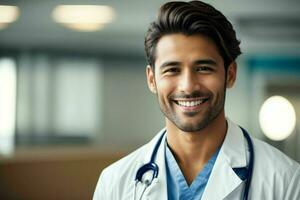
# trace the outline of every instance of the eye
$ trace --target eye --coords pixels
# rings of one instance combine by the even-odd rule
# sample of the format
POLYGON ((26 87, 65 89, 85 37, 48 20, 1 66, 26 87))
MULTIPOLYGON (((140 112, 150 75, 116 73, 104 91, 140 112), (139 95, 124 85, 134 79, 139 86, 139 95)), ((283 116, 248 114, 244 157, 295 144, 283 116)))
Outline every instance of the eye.
POLYGON ((166 69, 162 72, 165 74, 174 74, 179 72, 180 71, 179 68, 175 67, 171 67, 166 69))
POLYGON ((198 66, 197 68, 196 66, 196 71, 199 72, 201 72, 208 73, 213 71, 213 68, 208 66, 198 66))

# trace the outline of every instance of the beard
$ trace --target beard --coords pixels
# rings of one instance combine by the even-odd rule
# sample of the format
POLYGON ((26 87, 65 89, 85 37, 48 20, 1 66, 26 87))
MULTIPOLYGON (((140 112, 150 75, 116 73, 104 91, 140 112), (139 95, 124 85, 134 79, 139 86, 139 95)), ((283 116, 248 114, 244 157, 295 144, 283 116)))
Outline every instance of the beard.
POLYGON ((214 96, 210 91, 205 93, 198 91, 196 91, 189 95, 182 94, 180 95, 172 95, 168 98, 169 106, 162 103, 159 99, 160 109, 167 119, 173 123, 177 128, 185 132, 196 132, 200 131, 204 129, 209 125, 220 115, 224 108, 226 92, 226 86, 224 86, 223 90, 215 95, 215 99, 214 96), (175 102, 171 99, 178 98, 188 99, 191 98, 202 98, 204 97, 208 97, 208 103, 209 103, 201 113, 197 112, 187 112, 183 113, 185 118, 191 118, 191 120, 185 120, 174 110, 175 102), (201 115, 199 117, 196 115, 201 115), (196 120, 192 118, 196 118, 196 120))

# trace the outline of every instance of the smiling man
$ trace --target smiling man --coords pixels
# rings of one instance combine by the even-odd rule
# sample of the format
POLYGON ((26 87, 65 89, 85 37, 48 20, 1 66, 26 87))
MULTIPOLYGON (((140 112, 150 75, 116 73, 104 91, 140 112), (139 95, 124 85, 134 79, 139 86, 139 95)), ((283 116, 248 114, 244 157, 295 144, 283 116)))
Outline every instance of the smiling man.
POLYGON ((170 149, 178 159, 178 163, 181 170, 185 177, 187 184, 191 184, 199 172, 223 142, 227 128, 224 110, 225 95, 226 87, 231 87, 234 83, 236 71, 236 66, 234 62, 229 66, 226 73, 223 60, 219 52, 217 47, 213 41, 207 37, 202 35, 184 35, 180 33, 173 33, 161 37, 157 44, 156 51, 155 69, 150 66, 147 67, 147 74, 149 87, 153 93, 157 94, 160 107, 166 118, 166 123, 167 133, 166 137, 167 143, 170 149))
POLYGON ((166 127, 156 135, 152 141, 107 168, 102 172, 93 199, 109 200, 146 199, 158 200, 171 199, 189 200, 252 199, 280 199, 293 200, 300 199, 300 165, 269 145, 249 136, 246 131, 225 117, 224 107, 226 90, 234 85, 237 68, 235 60, 240 54, 239 42, 231 24, 223 14, 208 4, 198 1, 189 2, 171 2, 164 4, 161 8, 157 19, 150 26, 145 39, 145 47, 148 64, 146 72, 149 89, 157 96, 160 108, 165 117, 166 127))

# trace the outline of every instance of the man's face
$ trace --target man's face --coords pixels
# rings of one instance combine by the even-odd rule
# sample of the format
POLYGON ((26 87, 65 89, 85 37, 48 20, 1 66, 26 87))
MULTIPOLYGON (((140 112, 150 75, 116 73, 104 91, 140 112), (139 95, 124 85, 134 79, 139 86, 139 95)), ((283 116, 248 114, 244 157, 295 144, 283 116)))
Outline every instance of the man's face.
POLYGON ((160 108, 168 120, 181 130, 187 132, 194 132, 199 131, 206 127, 215 119, 220 115, 224 115, 224 106, 226 86, 231 87, 234 83, 236 71, 235 63, 230 65, 228 70, 227 77, 225 74, 224 63, 214 42, 206 37, 199 35, 186 36, 182 34, 170 34, 162 37, 159 41, 156 48, 155 74, 149 65, 147 68, 147 78, 149 87, 151 91, 157 94, 160 108))

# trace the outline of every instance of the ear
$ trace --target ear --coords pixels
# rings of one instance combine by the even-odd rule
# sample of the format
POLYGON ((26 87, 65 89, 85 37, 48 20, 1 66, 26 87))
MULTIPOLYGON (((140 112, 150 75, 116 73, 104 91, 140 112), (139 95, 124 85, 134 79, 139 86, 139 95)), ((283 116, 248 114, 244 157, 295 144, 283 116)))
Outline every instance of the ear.
POLYGON ((233 61, 228 67, 227 71, 227 75, 226 86, 227 88, 231 88, 234 84, 236 79, 237 65, 235 61, 233 61))
POLYGON ((156 94, 157 93, 156 88, 155 78, 153 69, 152 68, 150 65, 147 65, 146 70, 147 81, 148 87, 152 93, 156 94))

